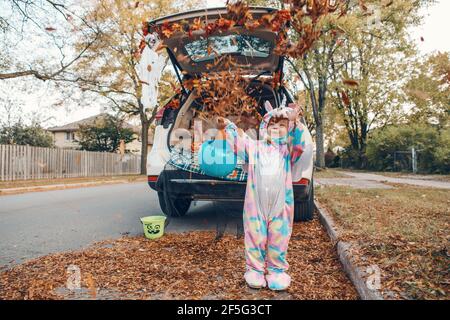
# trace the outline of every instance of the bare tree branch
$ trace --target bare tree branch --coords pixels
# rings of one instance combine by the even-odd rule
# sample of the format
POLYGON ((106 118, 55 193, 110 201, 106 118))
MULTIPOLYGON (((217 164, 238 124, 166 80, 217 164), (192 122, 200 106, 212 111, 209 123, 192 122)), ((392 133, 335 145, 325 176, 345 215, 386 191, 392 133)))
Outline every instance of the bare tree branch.
MULTIPOLYGON (((61 55, 60 64, 59 68, 51 72, 45 72, 32 67, 25 70, 21 70, 4 72, 0 72, 0 80, 12 79, 15 78, 32 76, 42 81, 51 80, 63 73, 85 54, 94 42, 98 39, 99 33, 98 29, 94 28, 86 19, 69 8, 64 4, 49 0, 45 0, 44 3, 47 3, 51 8, 62 16, 65 20, 71 24, 73 23, 73 17, 75 17, 83 23, 89 30, 94 31, 95 35, 94 39, 86 44, 74 58, 67 62, 64 61, 66 57, 62 46, 58 44, 54 36, 50 36, 54 39, 55 44, 61 55)), ((20 34, 24 34, 23 25, 26 21, 29 21, 40 29, 45 30, 50 27, 44 25, 35 17, 31 14, 32 9, 39 10, 44 12, 47 11, 42 2, 38 2, 31 0, 10 0, 11 9, 16 10, 22 17, 22 29, 20 34)), ((0 16, 0 27, 6 31, 9 26, 11 25, 6 18, 0 16)))

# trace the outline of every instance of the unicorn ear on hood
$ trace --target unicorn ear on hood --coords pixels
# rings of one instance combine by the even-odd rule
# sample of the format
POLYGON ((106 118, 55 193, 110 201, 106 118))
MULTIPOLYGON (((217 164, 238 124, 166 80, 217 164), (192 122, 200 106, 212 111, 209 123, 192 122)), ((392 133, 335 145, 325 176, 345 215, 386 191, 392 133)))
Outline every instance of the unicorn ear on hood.
POLYGON ((265 107, 266 112, 270 112, 274 109, 273 108, 270 102, 268 101, 266 101, 264 105, 265 107))
POLYGON ((282 109, 286 107, 287 100, 286 95, 283 95, 283 97, 280 108, 282 109))

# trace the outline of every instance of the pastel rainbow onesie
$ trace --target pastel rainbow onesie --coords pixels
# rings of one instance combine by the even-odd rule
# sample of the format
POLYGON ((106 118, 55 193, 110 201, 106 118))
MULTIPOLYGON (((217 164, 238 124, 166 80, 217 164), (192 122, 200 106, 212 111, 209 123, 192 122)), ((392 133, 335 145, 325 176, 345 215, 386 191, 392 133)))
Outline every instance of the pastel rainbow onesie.
POLYGON ((239 134, 234 123, 228 122, 225 131, 227 135, 227 140, 232 146, 236 154, 248 164, 248 175, 243 215, 245 238, 245 252, 247 271, 245 277, 248 284, 252 287, 260 288, 266 285, 266 278, 270 289, 277 290, 284 290, 290 285, 290 278, 286 273, 289 266, 286 260, 288 245, 292 230, 294 210, 294 202, 291 171, 291 167, 299 160, 305 145, 303 123, 290 121, 288 133, 285 137, 270 137, 267 131, 267 127, 271 117, 278 113, 286 112, 290 108, 272 110, 265 115, 260 125, 260 140, 256 141, 248 137, 245 133, 239 134))

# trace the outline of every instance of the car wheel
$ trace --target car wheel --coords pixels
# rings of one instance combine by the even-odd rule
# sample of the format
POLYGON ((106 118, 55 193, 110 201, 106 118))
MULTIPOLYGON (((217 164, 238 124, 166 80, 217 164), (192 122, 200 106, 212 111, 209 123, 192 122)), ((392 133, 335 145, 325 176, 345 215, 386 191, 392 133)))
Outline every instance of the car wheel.
POLYGON ((158 192, 158 196, 160 207, 164 214, 171 217, 180 217, 185 215, 189 209, 192 201, 193 200, 184 198, 176 199, 169 197, 168 200, 169 203, 166 202, 163 192, 158 192))
POLYGON ((314 204, 314 187, 312 184, 308 197, 308 199, 304 201, 299 201, 294 204, 294 221, 297 222, 302 222, 311 221, 313 218, 315 205, 314 204))

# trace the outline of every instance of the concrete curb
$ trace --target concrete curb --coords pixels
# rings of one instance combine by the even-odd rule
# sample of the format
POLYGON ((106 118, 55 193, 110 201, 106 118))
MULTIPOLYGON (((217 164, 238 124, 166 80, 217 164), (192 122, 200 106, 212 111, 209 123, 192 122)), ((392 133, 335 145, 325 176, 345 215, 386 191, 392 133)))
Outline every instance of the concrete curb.
POLYGON ((112 181, 107 181, 89 182, 66 184, 44 185, 40 186, 26 187, 14 188, 0 189, 0 196, 5 195, 10 195, 26 193, 31 192, 37 192, 59 190, 70 189, 88 187, 93 187, 102 185, 119 184, 138 182, 144 182, 145 180, 140 181, 140 180, 133 181, 123 180, 116 180, 112 181))
POLYGON ((339 232, 331 216, 326 209, 322 207, 318 201, 315 201, 315 206, 318 212, 319 218, 320 221, 325 228, 332 242, 336 244, 337 251, 339 259, 343 267, 345 272, 355 287, 359 295, 362 300, 384 300, 380 292, 369 288, 365 280, 366 274, 361 268, 357 267, 352 256, 351 251, 352 246, 350 243, 339 240, 339 232))

